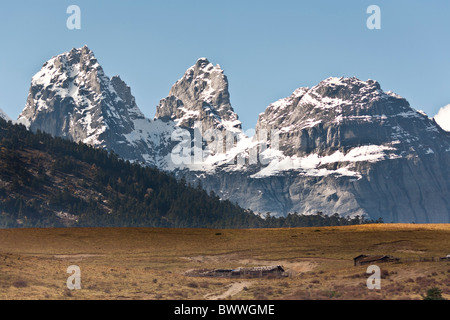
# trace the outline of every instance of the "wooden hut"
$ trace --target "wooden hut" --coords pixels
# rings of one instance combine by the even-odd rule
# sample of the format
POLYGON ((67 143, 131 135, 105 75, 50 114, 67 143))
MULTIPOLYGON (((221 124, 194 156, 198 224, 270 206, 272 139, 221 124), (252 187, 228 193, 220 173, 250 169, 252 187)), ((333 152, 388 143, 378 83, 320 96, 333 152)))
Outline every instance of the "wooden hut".
POLYGON ((448 256, 442 257, 439 259, 442 261, 450 261, 450 254, 446 255, 448 256))
POLYGON ((263 277, 271 275, 278 277, 283 276, 285 271, 283 267, 279 265, 275 265, 277 266, 270 266, 248 267, 242 267, 232 270, 231 275, 231 276, 236 277, 263 277))
POLYGON ((378 263, 395 262, 399 261, 399 258, 387 255, 365 255, 361 254, 353 259, 354 261, 354 266, 361 265, 373 264, 378 263))
POLYGON ((210 270, 206 269, 198 270, 193 270, 185 274, 189 276, 208 277, 222 277, 233 278, 237 277, 244 278, 251 278, 274 277, 278 277, 287 276, 283 267, 279 265, 274 266, 270 266, 248 267, 241 267, 234 269, 219 268, 210 270))

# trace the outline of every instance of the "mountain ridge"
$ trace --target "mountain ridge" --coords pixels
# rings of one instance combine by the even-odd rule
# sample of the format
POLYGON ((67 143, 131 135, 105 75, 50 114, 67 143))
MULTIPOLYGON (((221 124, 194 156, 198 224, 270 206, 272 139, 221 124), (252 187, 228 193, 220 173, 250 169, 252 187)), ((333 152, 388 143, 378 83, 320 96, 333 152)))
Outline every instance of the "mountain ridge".
MULTIPOLYGON (((171 88, 168 96, 160 101, 153 121, 144 117, 135 103, 129 88, 119 77, 108 78, 95 72, 99 67, 92 56, 80 67, 69 66, 69 76, 42 84, 34 76, 27 104, 19 119, 33 130, 37 129, 61 136, 83 137, 90 126, 74 126, 71 132, 66 120, 56 112, 48 113, 45 108, 54 106, 76 111, 77 99, 60 99, 58 94, 73 78, 80 83, 78 90, 85 84, 89 85, 78 100, 82 102, 93 91, 97 96, 97 108, 105 112, 92 115, 100 125, 96 128, 108 127, 102 133, 105 138, 98 146, 111 150, 128 160, 135 161, 169 171, 194 183, 201 182, 204 188, 255 212, 283 216, 295 212, 311 214, 320 211, 351 216, 364 215, 373 218, 382 217, 385 221, 450 222, 449 184, 450 172, 444 163, 450 163, 450 136, 432 119, 413 109, 405 99, 391 92, 384 92, 377 81, 331 77, 310 88, 297 88, 291 96, 271 103, 259 117, 253 138, 245 135, 238 117, 231 106, 227 78, 219 65, 215 66, 205 58, 198 59, 171 88), (115 127, 114 112, 108 112, 108 108, 122 110, 123 121, 115 127), (54 99, 42 105, 41 96, 54 99), (387 199, 384 204, 378 204, 373 198, 387 199), (33 119, 35 113, 47 121, 33 119), (98 92, 102 82, 106 92, 98 92)), ((71 60, 78 64, 77 58, 90 50, 86 47, 73 50, 71 60)), ((96 106, 83 107, 89 111, 96 106)), ((41 71, 37 75, 50 73, 41 71)))

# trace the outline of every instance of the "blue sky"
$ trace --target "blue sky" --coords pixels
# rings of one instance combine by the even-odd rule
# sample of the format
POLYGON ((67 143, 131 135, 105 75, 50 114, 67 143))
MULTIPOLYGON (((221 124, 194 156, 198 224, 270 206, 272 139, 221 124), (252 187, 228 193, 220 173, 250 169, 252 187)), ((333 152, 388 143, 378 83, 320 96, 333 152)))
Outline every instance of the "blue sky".
POLYGON ((450 1, 351 0, 335 1, 307 1, 201 0, 119 1, 49 0, 31 1, 2 1, 0 5, 0 27, 1 39, 0 62, 0 108, 15 119, 24 107, 31 79, 45 61, 58 54, 86 44, 92 49, 108 76, 119 75, 130 86, 140 108, 147 116, 153 118, 159 100, 166 97, 171 87, 199 57, 206 57, 214 64, 220 64, 228 78, 232 105, 247 129, 254 127, 259 114, 272 102, 289 95, 297 88, 303 86, 311 87, 329 76, 355 76, 363 80, 372 79, 378 80, 385 91, 391 90, 405 97, 414 108, 423 110, 433 117, 441 107, 450 103, 450 18, 450 1), (67 7, 74 4, 81 8, 81 30, 70 30, 66 28, 67 7), (366 27, 367 7, 374 4, 381 8, 381 30, 370 30, 366 27))

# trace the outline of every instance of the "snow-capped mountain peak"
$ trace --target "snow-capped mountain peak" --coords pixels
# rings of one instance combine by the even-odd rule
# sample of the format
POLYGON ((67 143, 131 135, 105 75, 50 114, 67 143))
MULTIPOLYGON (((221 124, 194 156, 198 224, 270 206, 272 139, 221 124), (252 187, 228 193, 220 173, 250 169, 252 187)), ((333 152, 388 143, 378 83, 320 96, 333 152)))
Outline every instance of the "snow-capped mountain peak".
POLYGON ((135 99, 126 83, 118 76, 108 77, 90 49, 85 46, 56 56, 47 61, 39 72, 33 76, 29 93, 25 108, 19 116, 18 122, 24 124, 32 130, 39 129, 55 136, 59 136, 82 142, 98 147, 106 148, 120 154, 127 154, 127 158, 152 163, 150 154, 154 154, 153 147, 158 139, 153 136, 158 130, 152 133, 152 122, 144 116, 136 104, 135 99))
POLYGON ((204 130, 212 129, 241 130, 241 123, 231 105, 227 78, 219 65, 215 66, 205 58, 200 58, 194 65, 187 69, 183 77, 176 82, 171 89, 167 98, 163 99, 157 107, 155 118, 175 121, 178 127, 193 128, 196 121, 201 122, 204 130))

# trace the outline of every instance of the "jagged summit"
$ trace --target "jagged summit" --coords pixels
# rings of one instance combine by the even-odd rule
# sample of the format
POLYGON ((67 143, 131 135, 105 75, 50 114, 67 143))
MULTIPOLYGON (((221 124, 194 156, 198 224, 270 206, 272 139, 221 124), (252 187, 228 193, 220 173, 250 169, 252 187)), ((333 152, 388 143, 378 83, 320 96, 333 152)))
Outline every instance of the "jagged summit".
POLYGON ((168 96, 158 104, 155 118, 175 121, 178 126, 182 127, 193 128, 196 121, 201 121, 204 130, 212 128, 218 129, 237 130, 241 130, 241 123, 238 118, 231 105, 227 78, 219 65, 214 66, 207 58, 199 58, 193 67, 188 68, 183 77, 176 82, 171 89, 168 96))
POLYGON ((411 130, 410 126, 411 120, 426 131, 437 130, 430 119, 410 107, 409 103, 403 98, 390 92, 384 92, 379 83, 373 80, 363 81, 356 78, 328 78, 312 88, 299 88, 289 97, 280 100, 270 105, 264 113, 260 114, 257 125, 257 131, 263 129, 279 129, 282 150, 289 155, 303 155, 311 153, 325 154, 339 150, 345 151, 351 148, 369 144, 389 144, 398 139, 400 134, 411 130))
POLYGON ((106 148, 133 160, 147 161, 153 153, 151 123, 143 114, 137 106, 129 86, 118 76, 110 78, 105 74, 94 54, 88 47, 84 46, 56 56, 47 61, 39 72, 33 76, 25 108, 19 116, 18 121, 34 131, 38 129, 56 136, 65 137, 75 141, 80 141, 98 147, 106 148))
MULTIPOLYGON (((332 77, 322 81, 317 85, 311 88, 305 95, 303 104, 313 104, 318 109, 322 109, 328 112, 332 111, 336 114, 340 113, 345 114, 355 113, 355 115, 380 111, 375 109, 391 98, 395 98, 398 100, 403 100, 402 107, 406 108, 410 106, 407 101, 401 97, 390 92, 386 93, 382 90, 380 85, 377 81, 371 80, 363 81, 354 77, 348 78, 343 77, 339 78, 332 77), (331 108, 334 110, 326 110, 331 108)), ((392 111, 384 110, 389 113, 392 111)), ((393 113, 398 110, 392 110, 393 113)))
POLYGON ((204 67, 211 65, 209 64, 213 65, 209 62, 208 58, 204 57, 200 57, 197 61, 195 65, 196 67, 201 68, 206 68, 204 67))
POLYGON ((19 116, 18 121, 28 126, 31 130, 40 129, 56 136, 62 136, 99 146, 105 146, 109 144, 106 138, 108 130, 115 127, 116 134, 130 133, 134 129, 132 121, 136 119, 143 119, 143 115, 137 107, 134 99, 131 95, 130 89, 119 77, 108 78, 89 47, 85 46, 59 55, 46 62, 38 73, 33 76, 30 89, 25 108, 19 116), (52 121, 48 121, 51 114, 52 121))
MULTIPOLYGON (((291 96, 279 100, 269 105, 265 112, 261 113, 259 121, 269 124, 279 124, 285 121, 288 115, 287 122, 296 122, 291 118, 304 114, 309 117, 312 115, 319 121, 319 117, 323 120, 327 118, 331 120, 336 118, 341 115, 357 115, 375 113, 380 110, 375 110, 379 102, 390 99, 390 97, 403 101, 402 106, 409 107, 407 101, 401 97, 390 92, 386 93, 382 91, 379 83, 373 80, 363 81, 356 78, 342 78, 331 77, 322 81, 317 85, 311 88, 307 87, 301 87, 295 90, 291 96), (268 114, 272 114, 271 120, 267 119, 268 114), (278 120, 275 122, 270 122, 274 120, 278 120)), ((392 113, 386 109, 385 113, 392 113)), ((309 122, 312 122, 312 118, 309 118, 309 122)))

